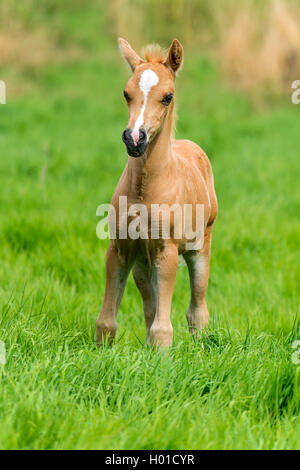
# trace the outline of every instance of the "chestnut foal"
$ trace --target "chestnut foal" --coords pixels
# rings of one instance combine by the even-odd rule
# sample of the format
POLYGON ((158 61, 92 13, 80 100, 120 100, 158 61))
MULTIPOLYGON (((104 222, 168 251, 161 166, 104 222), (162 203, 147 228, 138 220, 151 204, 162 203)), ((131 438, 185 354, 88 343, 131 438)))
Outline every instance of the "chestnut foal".
MULTIPOLYGON (((130 66, 133 73, 126 86, 124 94, 129 110, 129 123, 123 134, 123 140, 127 148, 128 160, 113 197, 112 203, 119 218, 119 196, 127 196, 128 205, 142 202, 148 209, 152 204, 180 205, 191 204, 193 209, 200 203, 204 209, 204 222, 203 245, 198 249, 186 249, 187 236, 185 232, 179 240, 174 234, 175 215, 171 221, 170 237, 165 240, 162 236, 154 239, 151 235, 145 239, 125 239, 119 236, 120 223, 117 229, 116 239, 111 240, 107 253, 106 264, 106 287, 104 301, 97 322, 96 338, 99 345, 107 341, 111 343, 115 336, 117 328, 116 318, 128 275, 132 267, 135 282, 142 296, 148 342, 161 349, 172 345, 173 331, 170 319, 171 304, 178 264, 178 255, 182 254, 187 264, 190 278, 191 298, 187 316, 189 326, 194 335, 207 329, 209 317, 205 297, 208 282, 211 239, 212 227, 217 215, 217 202, 211 165, 204 151, 196 144, 188 140, 177 140, 173 139, 174 117, 174 85, 176 73, 181 66, 183 59, 183 48, 175 38, 166 57, 157 47, 150 46, 144 51, 145 61, 139 56, 124 39, 119 39, 120 48, 123 56, 130 66)), ((149 221, 160 226, 161 218, 149 221)), ((132 217, 125 215, 130 221, 132 217)))

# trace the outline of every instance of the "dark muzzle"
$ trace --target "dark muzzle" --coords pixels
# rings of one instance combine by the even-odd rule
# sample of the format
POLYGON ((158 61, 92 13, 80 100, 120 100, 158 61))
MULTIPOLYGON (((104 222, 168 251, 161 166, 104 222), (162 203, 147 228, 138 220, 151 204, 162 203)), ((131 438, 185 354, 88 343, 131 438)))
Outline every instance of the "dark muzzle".
POLYGON ((128 128, 126 128, 123 133, 122 135, 122 139, 126 146, 128 155, 129 155, 136 158, 140 157, 144 154, 146 150, 148 145, 147 134, 145 130, 146 129, 141 128, 139 131, 139 140, 135 146, 132 136, 132 129, 128 128))

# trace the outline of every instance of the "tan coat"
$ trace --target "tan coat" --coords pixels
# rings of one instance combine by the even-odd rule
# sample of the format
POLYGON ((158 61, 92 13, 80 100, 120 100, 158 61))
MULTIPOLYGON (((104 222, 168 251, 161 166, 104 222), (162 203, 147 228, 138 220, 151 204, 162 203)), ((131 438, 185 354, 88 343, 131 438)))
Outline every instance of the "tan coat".
MULTIPOLYGON (((141 60, 128 43, 121 39, 120 47, 124 57, 131 66, 133 73, 125 89, 125 96, 129 103, 129 118, 126 142, 128 152, 138 152, 140 148, 145 152, 136 159, 130 155, 111 202, 116 209, 117 219, 125 214, 119 214, 119 196, 127 196, 128 207, 134 204, 143 204, 147 209, 149 226, 158 226, 160 235, 158 239, 153 239, 149 228, 148 239, 119 239, 120 227, 117 223, 117 238, 111 241, 107 254, 106 269, 106 288, 104 301, 97 323, 97 342, 102 345, 107 339, 110 343, 115 336, 117 326, 116 321, 117 313, 128 275, 131 269, 137 286, 142 296, 147 333, 147 340, 152 344, 162 348, 172 345, 173 330, 170 320, 171 303, 178 263, 178 255, 182 254, 188 266, 191 290, 191 300, 187 315, 188 324, 194 336, 208 327, 208 314, 205 298, 209 274, 209 264, 212 227, 217 215, 217 202, 211 165, 203 150, 196 144, 188 140, 177 140, 173 139, 174 115, 174 90, 175 75, 182 62, 182 45, 175 39, 166 58, 159 51, 148 48, 145 52, 146 62, 141 60), (150 212, 154 204, 171 206, 175 203, 182 207, 187 204, 191 204, 193 219, 192 228, 195 229, 196 204, 202 204, 204 212, 204 242, 199 250, 186 249, 190 234, 186 234, 183 217, 181 238, 175 237, 174 228, 177 220, 175 212, 171 212, 170 227, 170 238, 164 239, 162 235, 161 219, 150 212)), ((133 220, 133 216, 127 216, 127 225, 133 220)))

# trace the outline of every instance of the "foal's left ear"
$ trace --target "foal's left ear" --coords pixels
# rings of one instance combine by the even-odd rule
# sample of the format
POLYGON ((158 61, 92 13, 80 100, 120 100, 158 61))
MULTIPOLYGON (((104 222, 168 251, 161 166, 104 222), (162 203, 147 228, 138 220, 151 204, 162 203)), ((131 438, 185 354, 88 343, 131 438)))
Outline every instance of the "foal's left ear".
POLYGON ((143 62, 141 58, 139 56, 132 48, 128 42, 124 39, 123 38, 119 38, 118 40, 120 49, 124 59, 125 59, 131 68, 131 69, 134 73, 135 68, 143 62))
POLYGON ((169 68, 175 73, 179 70, 182 65, 183 61, 183 48, 180 42, 176 39, 174 39, 168 53, 168 55, 165 61, 165 65, 169 68))

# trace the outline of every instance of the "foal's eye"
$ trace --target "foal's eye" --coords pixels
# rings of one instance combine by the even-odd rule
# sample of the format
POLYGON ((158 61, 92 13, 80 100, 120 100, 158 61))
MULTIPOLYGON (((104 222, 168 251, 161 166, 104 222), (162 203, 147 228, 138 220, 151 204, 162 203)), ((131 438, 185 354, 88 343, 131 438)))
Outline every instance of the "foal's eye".
POLYGON ((125 89, 123 93, 126 100, 128 103, 130 100, 130 98, 126 90, 125 89))
POLYGON ((173 93, 168 93, 170 94, 165 95, 163 99, 162 98, 162 103, 166 106, 168 106, 171 102, 173 97, 173 93))

